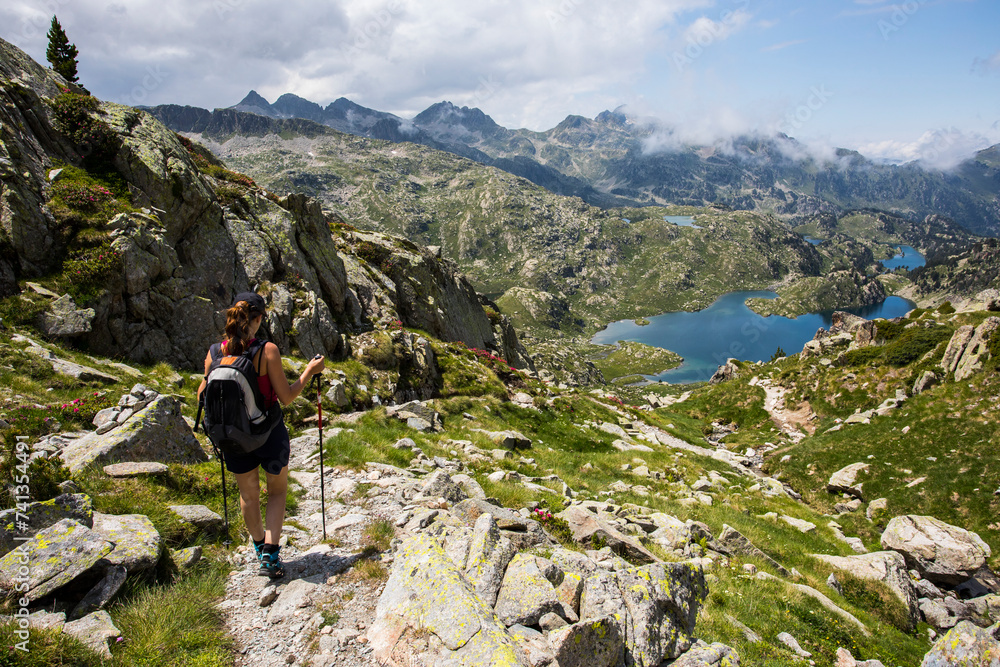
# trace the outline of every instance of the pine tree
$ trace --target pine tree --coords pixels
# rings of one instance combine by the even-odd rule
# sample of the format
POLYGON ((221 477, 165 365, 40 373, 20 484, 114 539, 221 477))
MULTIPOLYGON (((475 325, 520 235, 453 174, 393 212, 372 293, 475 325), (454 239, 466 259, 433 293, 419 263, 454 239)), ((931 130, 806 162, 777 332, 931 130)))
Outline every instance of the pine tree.
POLYGON ((77 69, 77 61, 78 49, 74 44, 70 44, 66 34, 56 16, 53 16, 50 28, 47 34, 48 42, 46 57, 54 70, 72 84, 78 82, 77 69))

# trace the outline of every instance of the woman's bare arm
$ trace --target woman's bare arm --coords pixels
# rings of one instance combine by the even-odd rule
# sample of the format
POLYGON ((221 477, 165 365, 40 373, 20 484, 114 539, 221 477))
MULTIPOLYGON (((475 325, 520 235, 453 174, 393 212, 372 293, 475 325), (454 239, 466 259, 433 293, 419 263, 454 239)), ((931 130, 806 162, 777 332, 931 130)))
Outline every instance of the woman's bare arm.
POLYGON ((288 405, 299 395, 309 382, 312 376, 323 371, 325 367, 324 358, 320 357, 310 361, 298 379, 293 384, 289 385, 281 364, 280 350, 272 343, 266 343, 263 354, 266 361, 266 372, 276 396, 283 405, 288 405))

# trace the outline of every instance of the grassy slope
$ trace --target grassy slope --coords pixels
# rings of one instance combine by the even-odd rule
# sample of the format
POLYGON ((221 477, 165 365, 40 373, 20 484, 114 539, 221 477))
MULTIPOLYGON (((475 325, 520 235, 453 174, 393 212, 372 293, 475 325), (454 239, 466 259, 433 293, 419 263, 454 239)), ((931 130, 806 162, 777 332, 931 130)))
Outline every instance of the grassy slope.
MULTIPOLYGON (((835 501, 822 490, 828 475, 839 467, 874 454, 872 474, 864 480, 868 494, 889 498, 890 514, 925 513, 977 531, 998 551, 1000 532, 991 526, 997 508, 991 492, 1000 482, 1000 468, 995 446, 996 420, 988 409, 1000 393, 1000 385, 992 373, 979 374, 966 383, 947 383, 911 400, 893 415, 831 434, 821 432, 858 408, 872 407, 904 385, 930 361, 897 368, 871 362, 830 370, 794 357, 771 365, 745 365, 739 378, 723 385, 696 387, 687 401, 650 413, 629 408, 639 390, 621 390, 626 406, 578 392, 553 396, 541 410, 519 408, 500 399, 498 367, 456 346, 436 344, 444 373, 442 398, 434 403, 444 416, 445 432, 417 435, 379 409, 368 413, 353 429, 328 442, 328 464, 360 468, 371 459, 405 467, 407 456, 390 445, 401 436, 412 436, 428 455, 452 457, 453 439, 470 440, 485 450, 495 446, 475 428, 520 430, 534 441, 524 460, 470 463, 470 471, 490 494, 512 508, 537 502, 557 511, 563 504, 559 483, 549 483, 555 493, 532 492, 517 482, 490 483, 485 477, 499 467, 535 477, 556 474, 583 497, 630 503, 707 523, 716 535, 726 523, 747 535, 752 541, 865 622, 875 635, 867 639, 783 584, 752 579, 741 568, 753 559, 737 558, 711 572, 711 594, 701 614, 696 634, 709 641, 723 641, 737 647, 747 664, 793 665, 792 656, 774 641, 778 632, 789 631, 821 661, 832 661, 837 646, 850 647, 855 655, 895 665, 917 665, 928 647, 923 632, 910 636, 892 627, 892 615, 872 602, 878 587, 863 587, 843 598, 823 585, 831 570, 809 557, 813 553, 849 554, 829 531, 824 515, 835 501), (714 421, 739 426, 724 442, 736 450, 772 442, 781 446, 769 461, 772 470, 804 495, 808 506, 786 499, 767 498, 749 489, 754 480, 733 475, 723 463, 659 446, 654 453, 620 452, 610 446, 614 436, 586 426, 584 422, 617 421, 622 416, 655 424, 692 443, 702 444, 714 421), (793 447, 772 426, 763 408, 764 391, 747 383, 753 375, 767 375, 791 388, 790 403, 807 399, 820 416, 818 434, 793 447), (714 469, 732 480, 728 488, 715 490, 713 506, 683 506, 684 488, 714 469), (807 536, 781 523, 756 518, 770 511, 812 521, 820 528, 807 536), (728 613, 764 636, 764 644, 750 645, 727 619, 728 613), (665 476, 660 482, 637 476, 622 467, 642 463, 665 476), (649 494, 608 492, 617 480, 648 486, 649 494), (914 490, 901 489, 905 480, 927 475, 928 481, 914 490)), ((171 636, 172 623, 223 590, 212 564, 225 556, 219 544, 176 528, 154 504, 193 499, 221 510, 214 465, 174 466, 163 482, 110 482, 90 472, 77 480, 96 496, 99 510, 148 512, 173 547, 202 542, 208 549, 209 562, 201 572, 179 576, 163 573, 134 587, 113 609, 113 616, 133 638, 128 647, 116 649, 117 664, 132 664, 171 636), (131 620, 153 613, 145 610, 153 596, 165 596, 180 607, 144 626, 130 626, 131 620)), ((170 648, 207 664, 227 664, 230 655, 216 617, 210 614, 191 619, 197 641, 170 648)), ((847 533, 859 535, 876 548, 878 529, 859 514, 840 518, 847 533)), ((43 385, 22 381, 22 397, 45 401, 43 385)), ((353 360, 339 366, 353 376, 378 379, 353 360)), ((547 390, 540 384, 511 377, 520 389, 544 396, 547 390)), ((929 313, 923 316, 940 318, 948 329, 985 315, 961 316, 953 322, 929 313)), ((66 386, 58 400, 92 391, 88 386, 66 386)), ((179 389, 189 399, 184 413, 193 413, 192 382, 179 389)), ((293 426, 301 426, 309 410, 294 411, 293 426)), ((153 378, 166 376, 169 368, 144 368, 153 378)))

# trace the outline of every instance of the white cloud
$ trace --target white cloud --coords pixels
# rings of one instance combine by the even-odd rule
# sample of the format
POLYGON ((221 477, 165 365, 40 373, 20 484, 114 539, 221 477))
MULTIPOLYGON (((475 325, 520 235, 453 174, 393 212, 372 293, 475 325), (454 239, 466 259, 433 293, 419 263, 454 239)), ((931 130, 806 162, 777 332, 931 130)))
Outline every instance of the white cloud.
POLYGON ((869 143, 858 147, 859 152, 869 158, 896 163, 918 162, 924 167, 941 170, 952 169, 971 156, 977 151, 986 148, 1000 140, 1000 136, 989 137, 978 133, 965 133, 953 127, 935 130, 929 130, 914 141, 905 141, 889 140, 869 143))
MULTIPOLYGON (((363 105, 408 116, 444 99, 460 105, 478 105, 507 126, 550 127, 571 111, 600 111, 601 105, 616 106, 617 99, 605 92, 629 83, 642 75, 648 55, 661 49, 685 27, 678 22, 685 13, 711 6, 714 0, 634 0, 627 9, 599 0, 567 0, 545 4, 530 0, 484 0, 475 4, 457 0, 344 0, 338 3, 286 0, 279 4, 265 0, 135 0, 113 4, 96 0, 49 0, 80 53, 80 80, 99 96, 138 104, 179 103, 211 107, 235 104, 252 87, 270 100, 288 91, 323 104, 343 96, 363 105)), ((0 36, 43 59, 49 11, 28 0, 6 0, 0 8, 0 36), (34 16, 42 28, 24 31, 34 16)), ((718 29, 723 37, 742 26, 743 12, 732 22, 700 20, 688 29, 718 29)))

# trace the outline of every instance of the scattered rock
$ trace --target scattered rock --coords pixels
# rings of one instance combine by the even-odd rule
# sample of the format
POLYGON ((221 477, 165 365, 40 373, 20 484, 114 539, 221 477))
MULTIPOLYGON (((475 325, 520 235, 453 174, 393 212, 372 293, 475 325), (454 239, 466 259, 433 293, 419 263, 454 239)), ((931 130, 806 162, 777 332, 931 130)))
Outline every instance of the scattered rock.
POLYGON ((790 576, 788 570, 778 563, 772 558, 751 543, 749 539, 728 525, 724 524, 722 532, 717 541, 723 552, 731 555, 736 554, 749 556, 761 559, 768 563, 784 576, 790 576))
POLYGON ((625 663, 643 667, 657 666, 664 660, 675 658, 688 649, 700 605, 708 593, 701 567, 688 563, 657 563, 637 568, 625 564, 616 572, 599 570, 588 576, 585 580, 580 616, 583 623, 610 616, 620 623, 621 633, 625 640, 625 663))
POLYGON ((191 524, 200 529, 209 533, 215 533, 221 531, 224 526, 224 518, 203 505, 172 505, 167 507, 184 522, 191 524))
POLYGON ((147 476, 165 475, 169 473, 169 467, 163 463, 151 462, 127 462, 125 463, 113 464, 104 466, 103 471, 109 476, 113 478, 129 478, 147 476))
POLYGON ((972 577, 984 564, 991 555, 991 549, 977 534, 928 516, 906 515, 891 520, 881 536, 882 548, 902 553, 909 567, 915 568, 921 575, 933 582, 950 585, 957 585, 972 577))
POLYGON ((720 643, 714 643, 709 645, 699 639, 694 646, 669 665, 673 667, 740 667, 740 658, 735 649, 720 643))
POLYGON ((812 656, 812 653, 803 650, 795 638, 787 632, 782 632, 777 635, 777 639, 800 657, 804 658, 808 658, 812 656))
POLYGON ((637 541, 623 534, 610 524, 600 519, 582 506, 572 505, 556 516, 567 522, 572 533, 574 541, 582 545, 592 547, 595 543, 601 543, 611 548, 612 551, 628 561, 636 563, 651 563, 659 560, 637 541))
POLYGON ((192 547, 171 551, 170 554, 174 564, 179 570, 184 570, 190 568, 200 560, 202 556, 202 548, 199 544, 192 547))
POLYGON ((549 641, 554 651, 555 664, 561 667, 616 667, 624 662, 624 638, 621 633, 620 621, 612 615, 599 618, 586 620, 562 629, 550 633, 549 641))
POLYGON ((131 462, 157 461, 163 463, 197 463, 207 460, 207 456, 194 436, 191 428, 181 416, 179 403, 172 396, 160 395, 125 424, 104 435, 90 434, 71 442, 62 452, 62 456, 71 471, 78 472, 92 463, 131 462))
POLYGON ((495 610, 501 621, 507 626, 518 624, 528 626, 536 625, 544 614, 560 611, 562 606, 556 595, 555 585, 561 583, 562 571, 555 568, 559 576, 559 582, 550 581, 542 571, 555 565, 545 559, 525 554, 517 554, 508 566, 497 599, 495 610))
POLYGON ((856 477, 863 471, 867 471, 870 466, 866 463, 854 463, 839 470, 832 475, 829 480, 827 486, 827 491, 834 494, 845 493, 852 496, 863 501, 861 484, 856 484, 856 477))
POLYGON ((794 518, 783 514, 780 519, 787 524, 803 533, 808 533, 813 531, 816 529, 816 525, 807 521, 794 518))
POLYGON ((95 513, 93 521, 93 531, 114 545, 114 550, 105 557, 109 564, 126 567, 129 573, 133 573, 154 568, 159 558, 162 541, 160 535, 148 517, 141 515, 110 515, 95 513))
POLYGON ((112 551, 113 545, 92 530, 71 519, 64 519, 41 531, 17 548, 0 559, 0 589, 10 592, 17 586, 19 594, 31 601, 37 600, 67 584, 91 568, 112 551), (24 565, 28 568, 28 591, 21 591, 19 586, 23 585, 19 573, 24 565))
POLYGON ((71 618, 77 619, 95 611, 103 609, 118 592, 125 583, 128 572, 127 568, 119 565, 114 565, 107 568, 104 578, 96 584, 76 606, 71 613, 71 618))
POLYGON ((915 396, 921 394, 936 385, 939 380, 937 374, 932 371, 925 371, 915 382, 913 386, 912 392, 915 396))
POLYGON ((499 527, 493 515, 485 512, 476 520, 465 569, 465 575, 483 601, 491 607, 496 605, 497 597, 504 579, 504 574, 515 553, 514 547, 509 539, 501 535, 499 527))
POLYGON ((966 665, 970 667, 991 667, 996 664, 1000 655, 1000 623, 988 628, 979 628, 970 622, 964 620, 938 640, 924 658, 920 667, 952 667, 958 665, 966 665))
POLYGON ((443 470, 437 470, 428 477, 422 488, 421 493, 426 497, 439 497, 444 498, 452 503, 458 503, 468 498, 467 494, 459 485, 454 482, 449 474, 443 470))
POLYGON ((66 623, 63 629, 64 633, 72 636, 106 659, 111 660, 110 643, 120 636, 120 632, 113 622, 109 614, 102 610, 90 614, 78 620, 66 623))
POLYGON ((78 309, 73 299, 67 293, 51 302, 48 310, 39 315, 37 322, 39 329, 51 337, 75 337, 92 331, 92 323, 97 313, 92 308, 78 309))
POLYGON ((993 334, 1000 326, 1000 317, 989 317, 978 326, 962 353, 961 357, 955 365, 955 381, 963 381, 983 368, 983 359, 989 355, 988 345, 993 334))
POLYGON ((0 555, 7 554, 20 544, 16 537, 28 537, 65 519, 71 519, 89 528, 93 525, 93 503, 88 495, 66 493, 48 501, 36 502, 28 504, 26 510, 19 512, 16 508, 0 511, 0 555))

